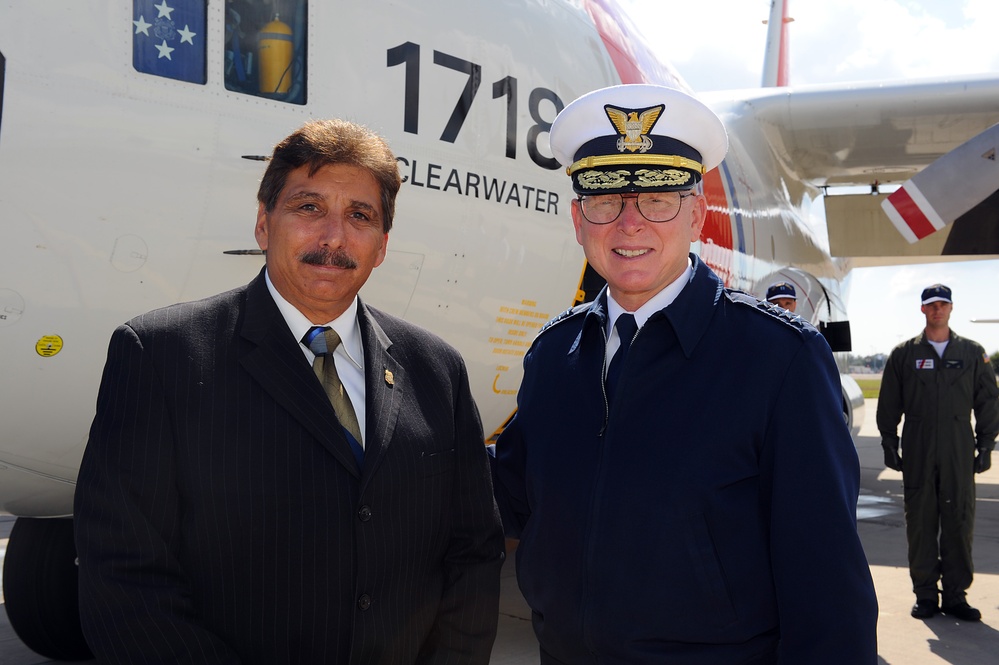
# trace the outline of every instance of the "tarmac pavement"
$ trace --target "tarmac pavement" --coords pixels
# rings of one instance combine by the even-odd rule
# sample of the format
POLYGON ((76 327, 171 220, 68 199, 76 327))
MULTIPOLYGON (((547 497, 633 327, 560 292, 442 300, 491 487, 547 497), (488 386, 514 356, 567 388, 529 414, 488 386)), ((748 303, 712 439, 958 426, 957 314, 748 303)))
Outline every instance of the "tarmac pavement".
MULTIPOLYGON (((999 456, 991 470, 977 477, 977 498, 974 555, 976 570, 974 583, 968 594, 970 604, 980 609, 983 616, 981 623, 961 622, 941 614, 927 620, 914 620, 909 613, 914 600, 907 570, 901 474, 884 468, 880 440, 875 424, 876 400, 867 399, 865 423, 856 441, 861 467, 861 496, 858 505, 858 528, 871 568, 880 606, 879 627, 879 665, 981 665, 997 661, 999 652, 999 456)), ((539 661, 537 646, 530 624, 530 612, 518 590, 511 555, 503 572, 499 628, 491 665, 537 665, 539 661)), ((4 607, 0 604, 0 665, 36 665, 53 662, 31 652, 18 639, 10 627, 4 607)), ((0 560, 3 554, 12 518, 0 517, 0 560)))

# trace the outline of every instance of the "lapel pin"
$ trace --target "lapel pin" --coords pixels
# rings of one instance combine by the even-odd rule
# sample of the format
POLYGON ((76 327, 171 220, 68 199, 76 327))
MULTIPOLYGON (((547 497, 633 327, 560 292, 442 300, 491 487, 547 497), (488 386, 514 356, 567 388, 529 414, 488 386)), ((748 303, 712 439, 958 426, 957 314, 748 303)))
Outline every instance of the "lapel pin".
POLYGON ((394 379, 393 374, 390 370, 386 369, 384 375, 386 383, 390 386, 394 386, 394 379))

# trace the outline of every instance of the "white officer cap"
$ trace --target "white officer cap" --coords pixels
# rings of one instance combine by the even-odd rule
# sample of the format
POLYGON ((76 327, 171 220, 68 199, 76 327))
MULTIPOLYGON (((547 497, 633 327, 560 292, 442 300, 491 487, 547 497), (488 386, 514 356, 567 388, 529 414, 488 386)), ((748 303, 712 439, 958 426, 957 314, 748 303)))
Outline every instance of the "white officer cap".
POLYGON ((728 138, 722 121, 709 107, 690 95, 679 90, 651 84, 626 84, 601 89, 585 94, 569 104, 558 114, 550 130, 551 153, 566 168, 575 192, 589 195, 614 193, 667 191, 688 189, 700 181, 703 174, 719 165, 727 152, 728 138))

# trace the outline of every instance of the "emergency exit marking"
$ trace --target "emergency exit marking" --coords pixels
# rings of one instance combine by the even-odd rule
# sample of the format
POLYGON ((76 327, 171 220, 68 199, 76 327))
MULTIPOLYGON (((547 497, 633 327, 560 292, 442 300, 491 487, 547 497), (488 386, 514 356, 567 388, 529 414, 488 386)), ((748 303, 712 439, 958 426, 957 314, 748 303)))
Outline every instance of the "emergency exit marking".
POLYGON ((36 352, 43 357, 50 357, 55 355, 60 352, 63 347, 63 341, 61 337, 57 335, 48 335, 39 339, 36 344, 36 352))

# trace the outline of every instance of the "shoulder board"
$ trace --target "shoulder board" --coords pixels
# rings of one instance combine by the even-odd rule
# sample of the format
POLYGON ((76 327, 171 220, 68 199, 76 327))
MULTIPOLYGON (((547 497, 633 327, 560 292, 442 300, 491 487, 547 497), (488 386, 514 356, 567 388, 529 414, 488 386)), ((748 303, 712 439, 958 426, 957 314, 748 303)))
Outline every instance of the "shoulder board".
POLYGON ((738 305, 746 306, 751 308, 797 330, 803 330, 811 325, 801 317, 780 307, 739 290, 726 288, 725 293, 728 300, 738 305))
POLYGON ((544 325, 538 333, 540 335, 552 327, 578 314, 583 313, 589 309, 592 303, 583 303, 570 308, 557 315, 544 324, 544 325))

